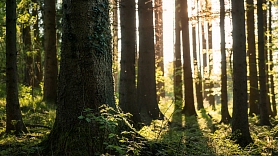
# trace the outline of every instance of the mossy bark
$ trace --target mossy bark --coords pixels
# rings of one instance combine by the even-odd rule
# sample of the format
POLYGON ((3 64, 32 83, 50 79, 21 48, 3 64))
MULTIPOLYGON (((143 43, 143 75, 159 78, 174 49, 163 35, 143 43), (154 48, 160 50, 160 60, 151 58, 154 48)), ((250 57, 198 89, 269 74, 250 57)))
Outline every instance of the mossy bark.
POLYGON ((106 104, 115 109, 114 91, 112 73, 112 62, 111 39, 109 16, 109 4, 108 0, 91 0, 79 1, 63 0, 63 32, 61 54, 61 61, 59 78, 58 83, 58 94, 56 118, 53 129, 46 141, 42 143, 46 154, 63 155, 91 155, 100 152, 104 149, 98 147, 102 145, 100 135, 97 124, 93 122, 87 123, 77 118, 80 116, 85 116, 84 111, 86 108, 90 108, 94 115, 98 115, 100 106, 106 104))

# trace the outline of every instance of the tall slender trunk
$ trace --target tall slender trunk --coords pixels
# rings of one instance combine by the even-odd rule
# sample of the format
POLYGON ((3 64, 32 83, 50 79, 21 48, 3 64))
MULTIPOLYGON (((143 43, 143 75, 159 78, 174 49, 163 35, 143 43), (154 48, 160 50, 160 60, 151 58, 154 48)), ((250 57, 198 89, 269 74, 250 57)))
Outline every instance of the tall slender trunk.
POLYGON ((118 60, 118 29, 118 0, 110 0, 112 1, 113 9, 113 37, 112 35, 113 39, 113 69, 114 85, 114 90, 116 94, 119 90, 118 83, 119 85, 118 78, 118 73, 119 69, 118 60))
MULTIPOLYGON (((269 57, 268 52, 267 43, 268 43, 267 39, 268 39, 267 35, 266 35, 268 31, 267 22, 267 10, 265 9, 263 9, 263 19, 264 35, 264 41, 265 47, 264 47, 265 63, 265 69, 266 73, 265 71, 266 77, 265 75, 266 81, 266 92, 267 96, 266 99, 267 111, 269 115, 272 115, 272 113, 270 99, 269 92, 270 94, 269 82, 270 84, 269 77, 269 66, 268 55, 269 57)), ((267 3, 266 0, 263 0, 262 2, 266 7, 267 3)))
POLYGON ((155 11, 155 48, 156 60, 156 64, 157 70, 156 68, 157 74, 156 74, 157 76, 157 98, 158 102, 163 98, 165 97, 165 91, 164 72, 164 63, 163 44, 163 5, 162 0, 154 0, 155 8, 154 13, 155 11))
POLYGON ((203 59, 203 72, 204 70, 203 79, 203 97, 205 102, 208 102, 208 86, 207 82, 209 78, 208 71, 209 67, 208 66, 208 58, 207 41, 207 32, 205 32, 205 22, 203 22, 202 25, 202 41, 203 47, 202 45, 203 59))
POLYGON ((56 103, 57 99, 57 81, 58 69, 57 62, 56 41, 56 35, 55 8, 55 0, 44 0, 44 48, 45 52, 44 61, 44 99, 46 102, 53 103, 51 104, 56 103))
POLYGON ((121 0, 120 7, 121 32, 121 59, 120 66, 121 68, 120 73, 119 96, 119 105, 123 112, 128 112, 132 114, 132 121, 136 124, 141 121, 139 111, 137 104, 136 93, 136 76, 135 65, 136 51, 135 47, 136 43, 135 44, 136 36, 136 21, 135 0, 121 0))
POLYGON ((24 84, 28 86, 33 86, 33 59, 32 48, 31 35, 31 31, 30 26, 28 23, 27 25, 23 24, 23 41, 24 45, 25 63, 25 69, 24 84))
POLYGON ((198 115, 196 113, 196 112, 194 104, 193 83, 192 72, 191 64, 190 51, 189 30, 189 24, 188 11, 188 7, 187 0, 182 0, 181 3, 181 15, 182 31, 183 51, 183 60, 184 62, 183 67, 183 71, 185 90, 184 89, 185 101, 184 107, 182 111, 186 116, 198 115))
POLYGON ((260 124, 263 125, 270 125, 268 110, 267 105, 267 96, 266 77, 266 67, 265 62, 266 64, 265 51, 265 45, 264 28, 263 21, 264 19, 262 5, 263 7, 263 0, 258 0, 257 3, 258 24, 258 41, 259 59, 259 76, 260 94, 260 105, 259 103, 260 109, 260 124))
POLYGON ((269 54, 270 70, 269 70, 271 74, 270 74, 269 78, 270 76, 270 89, 271 89, 270 91, 272 107, 273 113, 272 111, 272 115, 274 118, 277 114, 276 104, 275 93, 275 86, 274 82, 273 67, 274 66, 273 59, 273 51, 272 34, 273 36, 272 31, 272 3, 273 2, 269 1, 269 21, 268 25, 269 31, 269 54))
POLYGON ((27 130, 22 120, 22 117, 19 103, 18 94, 18 86, 17 65, 17 60, 16 39, 16 0, 7 0, 6 3, 6 57, 6 132, 11 134, 12 130, 15 130, 15 134, 18 134, 23 132, 27 132, 27 130))
POLYGON ((245 147, 253 142, 250 134, 248 120, 248 116, 247 93, 247 74, 246 53, 246 49, 245 24, 244 1, 232 0, 232 8, 233 30, 232 34, 233 36, 233 110, 232 131, 233 135, 232 137, 241 147, 245 147))
POLYGON ((230 122, 231 118, 231 117, 228 110, 228 103, 227 84, 227 71, 226 58, 225 39, 225 7, 224 0, 220 0, 220 26, 221 44, 221 115, 222 117, 221 122, 228 124, 230 122))
POLYGON ((197 57, 198 54, 196 46, 197 46, 196 41, 197 37, 196 39, 196 25, 193 25, 192 28, 192 43, 193 55, 194 71, 195 90, 196 94, 197 104, 197 109, 200 110, 202 108, 204 108, 203 105, 202 87, 201 83, 200 82, 200 69, 198 65, 198 63, 200 63, 197 57))
POLYGON ((146 0, 138 0, 139 23, 139 52, 138 71, 137 100, 140 107, 141 117, 144 123, 149 123, 151 119, 161 119, 165 117, 160 111, 157 100, 156 89, 155 66, 155 57, 154 40, 153 17, 153 10, 152 1, 146 0))
POLYGON ((254 23, 254 5, 253 0, 247 0, 247 39, 248 43, 249 67, 249 73, 250 80, 249 78, 250 86, 249 102, 250 108, 249 115, 253 116, 251 115, 255 114, 258 115, 259 113, 258 104, 259 100, 258 83, 257 70, 256 51, 255 42, 254 23))
POLYGON ((212 41, 212 23, 210 22, 208 22, 208 41, 209 57, 208 55, 209 59, 209 80, 208 85, 209 91, 208 95, 209 93, 209 103, 211 107, 212 105, 212 109, 215 109, 215 103, 214 86, 214 82, 211 78, 213 67, 213 58, 212 41))
POLYGON ((175 0, 175 42, 174 61, 174 74, 173 72, 174 78, 174 90, 175 106, 174 111, 173 120, 179 122, 181 125, 182 117, 180 113, 180 112, 182 109, 183 94, 182 91, 182 72, 181 53, 181 34, 180 36, 181 30, 181 20, 180 16, 181 10, 180 4, 181 4, 180 0, 175 0))
POLYGON ((40 7, 37 0, 32 0, 33 3, 36 4, 36 8, 33 8, 32 12, 32 16, 34 16, 36 21, 35 22, 33 26, 34 32, 34 49, 35 53, 34 58, 34 76, 34 87, 39 87, 40 83, 42 82, 43 76, 42 66, 41 59, 42 61, 41 54, 41 50, 42 52, 41 45, 42 44, 39 35, 39 28, 38 24, 39 20, 38 13, 39 7, 40 7))

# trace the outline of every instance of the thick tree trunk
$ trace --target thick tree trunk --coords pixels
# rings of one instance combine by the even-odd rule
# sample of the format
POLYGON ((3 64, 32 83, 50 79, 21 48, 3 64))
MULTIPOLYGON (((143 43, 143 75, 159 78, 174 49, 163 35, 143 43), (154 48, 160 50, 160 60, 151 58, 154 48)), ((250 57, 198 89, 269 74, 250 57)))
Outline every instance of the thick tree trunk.
POLYGON ((121 32, 121 60, 120 67, 121 65, 120 75, 119 98, 119 105, 124 112, 128 112, 132 114, 132 121, 136 124, 141 121, 136 97, 136 76, 135 65, 136 51, 135 47, 136 43, 135 44, 136 36, 136 21, 135 0, 121 0, 120 6, 121 32))
POLYGON ((156 68, 157 74, 156 72, 157 78, 157 87, 156 85, 157 93, 157 100, 158 102, 163 98, 165 97, 165 92, 164 73, 164 63, 163 44, 163 7, 162 0, 154 0, 155 8, 154 10, 155 14, 155 50, 156 60, 156 64, 157 70, 156 68))
POLYGON ((263 125, 270 125, 268 110, 267 101, 267 96, 266 77, 266 69, 265 60, 266 62, 265 55, 265 49, 264 51, 265 45, 264 31, 263 18, 263 10, 262 8, 263 0, 258 0, 257 4, 258 4, 257 8, 258 18, 258 41, 259 59, 259 76, 260 94, 260 105, 259 103, 260 109, 260 124, 263 125))
POLYGON ((228 103, 227 84, 227 71, 226 58, 225 39, 225 7, 224 0, 220 0, 220 26, 221 44, 221 115, 222 117, 221 122, 222 122, 226 124, 230 123, 231 117, 228 110, 228 103))
POLYGON ((181 3, 181 17, 182 31, 183 51, 183 62, 184 60, 183 69, 184 73, 183 71, 185 89, 184 93, 185 97, 185 104, 183 109, 182 112, 187 116, 197 115, 196 112, 194 104, 193 84, 192 73, 191 63, 190 52, 189 30, 189 24, 188 11, 188 7, 187 0, 182 0, 181 3))
POLYGON ((232 131, 233 135, 232 139, 236 140, 236 144, 237 142, 241 147, 245 147, 249 144, 253 142, 249 132, 248 115, 247 92, 247 78, 246 55, 246 47, 245 40, 246 42, 245 33, 245 22, 244 5, 244 1, 232 0, 232 8, 233 30, 233 110, 232 131))
POLYGON ((7 34, 6 41, 6 132, 9 133, 13 131, 11 130, 15 130, 15 134, 18 134, 23 132, 27 132, 27 130, 22 120, 22 117, 19 103, 18 94, 18 87, 17 66, 17 60, 16 39, 16 0, 7 0, 6 3, 6 36, 7 34))
POLYGON ((99 113, 99 108, 103 103, 115 108, 112 73, 112 62, 111 35, 109 17, 109 1, 105 0, 95 1, 96 0, 79 1, 63 0, 63 29, 60 72, 59 76, 58 95, 56 118, 53 128, 47 140, 43 143, 47 154, 56 155, 93 155, 97 153, 101 153, 105 151, 102 135, 106 129, 99 129, 98 125, 93 120, 89 123, 78 118, 81 115, 86 117, 85 109, 89 108, 96 117, 99 113))
POLYGON ((138 73, 137 98, 138 104, 140 108, 140 112, 143 123, 149 123, 153 119, 163 119, 164 115, 160 111, 157 100, 156 91, 155 65, 155 59, 154 40, 153 17, 153 12, 152 1, 146 0, 138 0, 139 23, 139 52, 138 73))
POLYGON ((56 42, 56 29, 55 14, 56 16, 55 9, 56 11, 55 4, 55 0, 44 0, 44 48, 45 52, 44 61, 44 99, 46 102, 53 103, 51 104, 56 103, 57 99, 57 80, 58 70, 57 63, 56 42))
POLYGON ((248 45, 249 65, 249 69, 250 75, 249 73, 250 81, 250 87, 249 102, 250 108, 249 115, 253 116, 251 115, 255 114, 258 115, 259 113, 258 104, 259 100, 258 83, 257 71, 256 50, 255 43, 254 24, 254 5, 253 0, 247 0, 247 36, 248 45))

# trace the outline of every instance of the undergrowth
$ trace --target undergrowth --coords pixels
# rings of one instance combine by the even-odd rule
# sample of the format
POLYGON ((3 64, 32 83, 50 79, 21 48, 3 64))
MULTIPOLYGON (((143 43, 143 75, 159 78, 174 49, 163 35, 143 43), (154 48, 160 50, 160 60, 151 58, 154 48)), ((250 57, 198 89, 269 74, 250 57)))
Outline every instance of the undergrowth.
MULTIPOLYGON (((122 132, 119 136, 114 129, 118 126, 119 121, 123 120, 128 121, 128 115, 122 114, 109 114, 111 108, 103 108, 102 115, 97 117, 92 114, 88 116, 80 116, 80 120, 96 121, 105 128, 105 126, 111 127, 106 131, 105 135, 106 140, 104 142, 107 149, 117 151, 118 155, 156 155, 160 156, 167 155, 179 156, 190 155, 207 155, 211 156, 239 155, 278 155, 278 122, 277 118, 271 118, 272 127, 258 126, 258 116, 249 117, 250 132, 253 139, 254 143, 243 149, 231 140, 231 126, 219 123, 221 119, 220 110, 220 105, 217 105, 216 110, 209 108, 198 111, 198 116, 186 117, 182 117, 182 122, 177 124, 172 121, 174 106, 170 99, 160 102, 161 111, 165 114, 166 118, 164 121, 154 120, 150 126, 144 126, 141 130, 136 132, 132 130, 122 132), (129 136, 139 134, 143 139, 133 139, 124 135, 129 136)), ((20 102, 23 119, 29 131, 30 132, 21 136, 16 136, 5 134, 5 96, 0 96, 0 155, 43 155, 38 145, 42 140, 46 138, 50 131, 54 122, 55 116, 55 108, 43 102, 40 90, 34 90, 32 91, 30 87, 20 86, 20 102)))

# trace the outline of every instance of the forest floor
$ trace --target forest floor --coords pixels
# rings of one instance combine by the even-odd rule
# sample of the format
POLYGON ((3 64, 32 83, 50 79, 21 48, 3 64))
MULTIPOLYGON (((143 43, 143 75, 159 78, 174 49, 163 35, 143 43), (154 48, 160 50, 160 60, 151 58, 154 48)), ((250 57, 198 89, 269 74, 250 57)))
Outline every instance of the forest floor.
MULTIPOLYGON (((158 156, 163 155, 183 156, 186 155, 206 155, 210 156, 227 155, 278 155, 278 118, 271 118, 272 127, 262 126, 257 126, 258 121, 258 117, 249 117, 251 137, 253 138, 254 143, 243 149, 241 148, 230 139, 231 135, 231 126, 219 123, 221 118, 220 107, 218 104, 215 111, 208 107, 204 110, 200 110, 197 117, 182 118, 184 122, 179 126, 169 124, 167 120, 161 121, 153 121, 151 125, 143 127, 139 132, 143 136, 149 140, 154 144, 158 143, 164 145, 163 147, 157 147, 153 153, 158 156)), ((55 109, 42 102, 41 96, 33 97, 27 87, 22 87, 20 91, 21 93, 20 100, 23 119, 29 131, 29 133, 18 136, 5 134, 5 98, 0 94, 0 156, 15 156, 40 155, 40 148, 38 145, 42 140, 46 138, 50 131, 55 119, 55 109)), ((173 111, 173 104, 169 101, 160 104, 161 111, 170 119, 173 111)))

